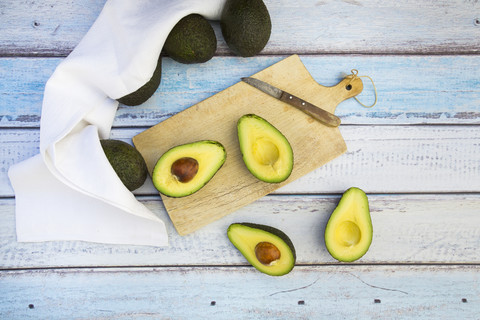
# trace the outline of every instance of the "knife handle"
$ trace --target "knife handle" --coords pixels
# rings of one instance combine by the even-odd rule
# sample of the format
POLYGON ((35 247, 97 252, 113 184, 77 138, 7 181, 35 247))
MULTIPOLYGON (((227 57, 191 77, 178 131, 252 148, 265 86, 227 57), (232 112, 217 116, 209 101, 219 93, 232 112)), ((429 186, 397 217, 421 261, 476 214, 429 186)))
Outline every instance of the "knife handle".
POLYGON ((280 95, 280 100, 295 107, 300 110, 309 115, 315 119, 329 126, 334 127, 338 127, 341 122, 340 118, 329 112, 319 108, 312 104, 304 100, 286 92, 283 92, 281 96, 280 95))

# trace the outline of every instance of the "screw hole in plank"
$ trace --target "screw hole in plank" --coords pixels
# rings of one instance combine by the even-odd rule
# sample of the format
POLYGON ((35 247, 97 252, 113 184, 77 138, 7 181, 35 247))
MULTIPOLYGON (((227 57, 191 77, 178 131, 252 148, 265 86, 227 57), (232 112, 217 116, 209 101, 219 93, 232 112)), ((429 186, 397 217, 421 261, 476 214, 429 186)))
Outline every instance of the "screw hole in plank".
POLYGON ((29 304, 28 307, 30 309, 34 309, 34 307, 35 309, 34 304, 29 304))
POLYGON ((298 300, 298 305, 305 305, 305 301, 301 300, 299 302, 298 300))
POLYGON ((378 304, 382 302, 381 301, 380 299, 374 299, 374 303, 378 304))
POLYGON ((462 301, 463 303, 467 303, 468 301, 466 298, 462 298, 462 301))
POLYGON ((213 306, 217 305, 216 304, 216 301, 211 301, 210 305, 213 306))

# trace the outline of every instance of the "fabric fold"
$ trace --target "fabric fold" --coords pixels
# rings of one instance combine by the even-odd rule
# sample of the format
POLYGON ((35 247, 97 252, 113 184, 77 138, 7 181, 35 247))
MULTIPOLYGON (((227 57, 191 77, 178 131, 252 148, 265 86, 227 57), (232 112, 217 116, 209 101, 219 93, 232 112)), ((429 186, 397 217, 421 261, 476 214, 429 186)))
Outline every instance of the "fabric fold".
POLYGON ((28 241, 79 240, 115 244, 125 244, 163 246, 169 244, 165 223, 140 202, 135 197, 122 183, 107 160, 99 140, 108 138, 118 106, 117 99, 138 89, 151 78, 164 43, 171 29, 183 17, 194 12, 203 15, 208 19, 219 20, 224 0, 205 1, 195 0, 176 1, 130 0, 109 0, 88 32, 68 57, 61 62, 47 82, 45 89, 40 126, 40 154, 11 167, 9 171, 10 180, 15 191, 17 241, 28 241))

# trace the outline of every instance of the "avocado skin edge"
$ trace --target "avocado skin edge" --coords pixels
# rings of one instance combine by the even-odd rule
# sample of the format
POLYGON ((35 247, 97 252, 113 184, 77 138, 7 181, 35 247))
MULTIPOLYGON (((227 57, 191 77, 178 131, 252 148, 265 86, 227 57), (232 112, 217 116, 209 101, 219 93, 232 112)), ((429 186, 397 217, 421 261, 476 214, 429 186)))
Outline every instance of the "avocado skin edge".
POLYGON ((284 232, 276 228, 270 226, 259 224, 245 222, 243 223, 235 223, 233 224, 241 225, 252 228, 257 229, 259 229, 269 233, 273 234, 283 240, 288 246, 292 252, 293 257, 294 259, 293 263, 295 263, 296 259, 296 253, 295 248, 292 241, 290 239, 284 232))
POLYGON ((169 57, 178 62, 186 64, 203 63, 211 59, 216 52, 217 44, 216 36, 214 31, 208 20, 201 15, 197 14, 191 14, 184 17, 179 21, 177 23, 170 32, 164 44, 163 50, 169 57))
POLYGON ((236 54, 243 57, 250 57, 259 53, 266 45, 270 37, 272 25, 268 9, 262 0, 227 0, 221 14, 220 24, 223 37, 229 48, 236 54))
POLYGON ((160 84, 161 80, 162 66, 162 58, 160 55, 156 67, 152 76, 150 80, 141 87, 135 91, 116 100, 124 105, 131 106, 136 106, 141 104, 147 101, 155 92, 158 88, 160 84))
POLYGON ((136 148, 121 140, 105 139, 99 141, 108 160, 114 170, 124 185, 131 191, 135 190, 144 184, 148 174, 147 166, 143 158, 136 148))

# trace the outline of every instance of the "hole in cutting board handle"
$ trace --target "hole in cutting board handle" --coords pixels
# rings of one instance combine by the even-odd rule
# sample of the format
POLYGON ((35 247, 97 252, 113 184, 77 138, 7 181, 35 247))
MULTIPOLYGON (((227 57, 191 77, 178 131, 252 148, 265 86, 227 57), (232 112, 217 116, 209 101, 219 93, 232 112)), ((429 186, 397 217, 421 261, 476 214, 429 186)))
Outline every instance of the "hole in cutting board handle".
POLYGON ((346 89, 346 90, 350 91, 352 89, 352 85, 350 84, 349 84, 345 87, 346 89))

